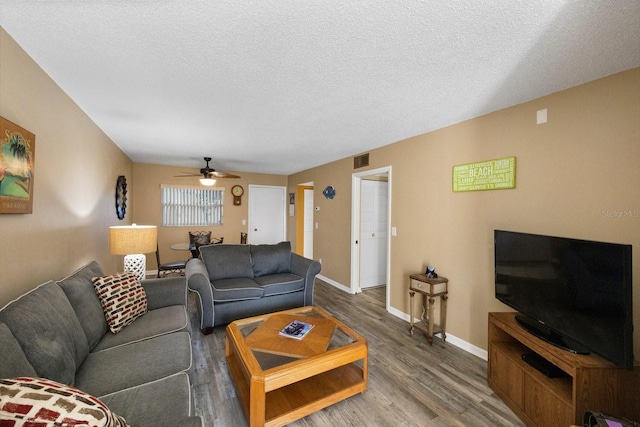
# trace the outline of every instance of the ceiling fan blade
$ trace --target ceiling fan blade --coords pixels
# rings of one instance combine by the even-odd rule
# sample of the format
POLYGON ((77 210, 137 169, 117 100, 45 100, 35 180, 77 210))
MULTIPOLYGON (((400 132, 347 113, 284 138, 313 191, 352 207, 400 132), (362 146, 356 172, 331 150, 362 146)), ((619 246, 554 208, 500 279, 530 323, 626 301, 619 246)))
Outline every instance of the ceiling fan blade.
POLYGON ((226 179, 240 178, 240 176, 228 173, 223 172, 214 171, 212 172, 206 173, 207 177, 218 178, 228 178, 226 179))
POLYGON ((224 178, 229 179, 240 178, 240 176, 229 173, 223 172, 219 172, 209 166, 210 157, 206 157, 204 158, 207 163, 206 167, 200 169, 200 173, 196 174, 197 173, 182 172, 182 175, 176 175, 173 177, 201 177, 213 179, 220 179, 224 178))
POLYGON ((198 177, 203 175, 201 174, 190 174, 184 173, 186 174, 178 175, 173 176, 175 177, 198 177))

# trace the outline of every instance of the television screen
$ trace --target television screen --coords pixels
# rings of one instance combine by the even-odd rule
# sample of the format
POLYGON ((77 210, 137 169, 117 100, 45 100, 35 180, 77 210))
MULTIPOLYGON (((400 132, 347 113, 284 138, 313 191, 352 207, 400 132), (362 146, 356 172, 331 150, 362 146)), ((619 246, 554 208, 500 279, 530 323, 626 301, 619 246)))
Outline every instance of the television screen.
POLYGON ((633 367, 632 318, 632 245, 626 245, 496 230, 494 234, 495 252, 495 297, 525 316, 518 316, 521 324, 543 339, 577 353, 594 352, 617 365, 629 368, 633 367))

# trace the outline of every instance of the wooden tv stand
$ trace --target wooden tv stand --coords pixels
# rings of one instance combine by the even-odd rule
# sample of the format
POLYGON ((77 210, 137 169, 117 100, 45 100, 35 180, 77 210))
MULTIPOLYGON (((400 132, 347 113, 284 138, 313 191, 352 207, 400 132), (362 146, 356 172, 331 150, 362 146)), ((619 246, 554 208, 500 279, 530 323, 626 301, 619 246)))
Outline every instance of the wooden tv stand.
POLYGON ((559 426, 582 425, 582 420, 585 410, 597 411, 635 421, 640 421, 640 405, 638 405, 638 393, 640 389, 640 365, 637 361, 633 370, 618 367, 595 354, 579 355, 558 348, 539 339, 525 330, 516 323, 515 313, 489 313, 488 346, 489 359, 488 366, 488 384, 505 403, 529 426, 559 426), (522 360, 522 354, 534 352, 569 375, 551 379, 522 360))

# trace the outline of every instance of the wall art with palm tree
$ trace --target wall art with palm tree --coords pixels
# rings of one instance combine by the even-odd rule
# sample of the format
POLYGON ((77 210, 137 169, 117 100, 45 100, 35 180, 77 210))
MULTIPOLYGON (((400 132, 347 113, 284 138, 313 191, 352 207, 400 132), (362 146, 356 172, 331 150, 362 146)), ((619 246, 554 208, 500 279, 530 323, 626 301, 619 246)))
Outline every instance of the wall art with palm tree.
POLYGON ((0 117, 0 213, 32 213, 33 201, 34 177, 35 145, 35 135, 10 121, 0 117))

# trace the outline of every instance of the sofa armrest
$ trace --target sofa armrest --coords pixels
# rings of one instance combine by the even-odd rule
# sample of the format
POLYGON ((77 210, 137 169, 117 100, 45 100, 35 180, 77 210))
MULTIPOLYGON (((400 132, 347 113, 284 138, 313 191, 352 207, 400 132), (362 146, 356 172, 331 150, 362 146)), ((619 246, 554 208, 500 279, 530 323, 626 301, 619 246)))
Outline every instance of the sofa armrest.
POLYGON ((189 290, 195 292, 198 297, 198 310, 201 316, 201 321, 200 328, 203 333, 207 334, 213 332, 214 320, 214 308, 213 291, 209 279, 209 275, 206 267, 203 261, 198 258, 191 258, 186 265, 186 276, 189 290))
POLYGON ((147 297, 147 304, 149 310, 175 305, 187 305, 187 285, 184 277, 173 277, 169 278, 163 278, 145 279, 140 282, 145 290, 147 297))
POLYGON ((316 275, 321 271, 321 264, 314 260, 303 257, 295 253, 291 253, 291 272, 304 278, 305 284, 304 306, 313 305, 313 289, 316 275))

